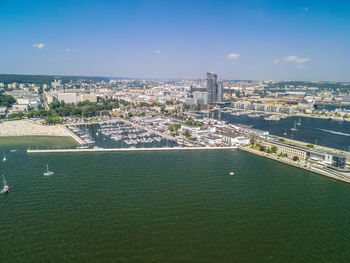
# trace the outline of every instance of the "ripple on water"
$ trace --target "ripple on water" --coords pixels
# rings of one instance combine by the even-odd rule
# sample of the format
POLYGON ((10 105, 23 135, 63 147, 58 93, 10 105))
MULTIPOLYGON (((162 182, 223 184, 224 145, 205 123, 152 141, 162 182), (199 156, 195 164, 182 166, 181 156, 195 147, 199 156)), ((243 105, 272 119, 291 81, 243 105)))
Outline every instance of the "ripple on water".
POLYGON ((116 259, 127 262, 177 262, 181 261, 188 262, 245 262, 268 261, 280 262, 288 258, 292 261, 341 261, 348 258, 350 198, 349 185, 306 171, 236 150, 217 151, 105 153, 32 155, 21 152, 3 168, 13 189, 10 194, 0 196, 1 221, 0 234, 0 262, 39 261, 112 261, 116 259), (47 162, 55 174, 49 177, 41 175, 47 162), (235 171, 235 176, 229 176, 229 171, 235 171))

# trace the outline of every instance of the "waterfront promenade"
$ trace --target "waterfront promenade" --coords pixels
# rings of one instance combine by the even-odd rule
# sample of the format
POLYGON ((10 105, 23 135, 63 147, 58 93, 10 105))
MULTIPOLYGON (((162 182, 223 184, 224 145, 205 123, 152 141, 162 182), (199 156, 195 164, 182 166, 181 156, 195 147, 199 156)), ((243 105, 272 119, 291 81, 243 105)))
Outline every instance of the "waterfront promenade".
POLYGON ((346 175, 329 169, 324 168, 324 167, 313 164, 302 162, 295 162, 286 158, 282 158, 272 154, 270 154, 263 152, 258 151, 254 149, 250 148, 250 146, 240 146, 242 147, 238 147, 238 149, 257 155, 277 161, 303 169, 323 175, 328 177, 348 183, 350 183, 350 175, 346 175))

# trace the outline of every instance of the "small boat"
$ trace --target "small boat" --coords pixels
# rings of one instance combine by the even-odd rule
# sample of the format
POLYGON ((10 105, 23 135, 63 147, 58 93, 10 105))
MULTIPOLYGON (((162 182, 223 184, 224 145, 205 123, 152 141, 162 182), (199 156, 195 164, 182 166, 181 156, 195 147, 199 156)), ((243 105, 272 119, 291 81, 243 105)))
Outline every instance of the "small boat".
POLYGON ((301 124, 301 119, 299 118, 298 122, 296 124, 300 126, 301 124))
POLYGON ((234 172, 230 172, 229 174, 230 176, 234 176, 234 172))
POLYGON ((42 173, 44 174, 42 175, 49 176, 54 174, 54 172, 50 171, 49 172, 48 165, 47 163, 47 168, 46 172, 42 173))
POLYGON ((6 161, 7 160, 6 157, 5 153, 4 153, 2 161, 6 161))
POLYGON ((340 117, 330 117, 329 120, 334 121, 343 122, 344 120, 344 118, 340 117))
POLYGON ((75 148, 79 149, 87 149, 90 147, 87 145, 82 145, 75 148))
POLYGON ((14 149, 11 149, 10 152, 16 152, 18 150, 14 149))
POLYGON ((8 193, 10 189, 6 182, 5 176, 3 174, 3 181, 4 187, 3 185, 2 193, 8 193))
POLYGON ((283 133, 284 136, 288 135, 287 134, 286 129, 283 133))
POLYGON ((297 131, 296 124, 296 122, 294 122, 294 127, 290 129, 292 130, 290 131, 297 131))

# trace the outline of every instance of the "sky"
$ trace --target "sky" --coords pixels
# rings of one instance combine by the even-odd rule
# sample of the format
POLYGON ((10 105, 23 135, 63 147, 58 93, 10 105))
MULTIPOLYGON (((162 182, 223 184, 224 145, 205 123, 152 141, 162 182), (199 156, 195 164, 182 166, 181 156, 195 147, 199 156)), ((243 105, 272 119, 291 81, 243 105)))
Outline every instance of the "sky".
POLYGON ((206 72, 213 71, 221 79, 350 81, 350 1, 296 0, 291 1, 285 0, 157 0, 92 1, 72 0, 29 1, 0 0, 0 73, 96 76, 173 79, 186 79, 205 78, 206 72))

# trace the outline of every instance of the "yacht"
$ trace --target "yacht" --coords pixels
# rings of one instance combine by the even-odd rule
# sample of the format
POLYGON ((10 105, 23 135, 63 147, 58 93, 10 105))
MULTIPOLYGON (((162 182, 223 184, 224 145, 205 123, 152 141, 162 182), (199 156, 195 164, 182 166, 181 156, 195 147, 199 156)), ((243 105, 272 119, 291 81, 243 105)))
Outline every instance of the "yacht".
POLYGON ((296 122, 294 122, 294 127, 290 129, 292 130, 290 131, 297 131, 296 124, 296 122))
POLYGON ((301 119, 299 118, 297 123, 296 124, 300 126, 301 124, 301 119))
POLYGON ((55 173, 51 171, 49 171, 48 167, 48 163, 47 166, 46 172, 43 173, 43 175, 48 176, 52 175, 55 173))
POLYGON ((7 160, 6 157, 5 153, 4 153, 2 161, 6 162, 5 161, 7 160))
POLYGON ((5 176, 3 174, 3 186, 4 184, 2 191, 2 193, 8 193, 10 189, 6 182, 5 176))
POLYGON ((87 145, 81 145, 83 146, 78 146, 77 149, 86 149, 90 147, 87 145))

